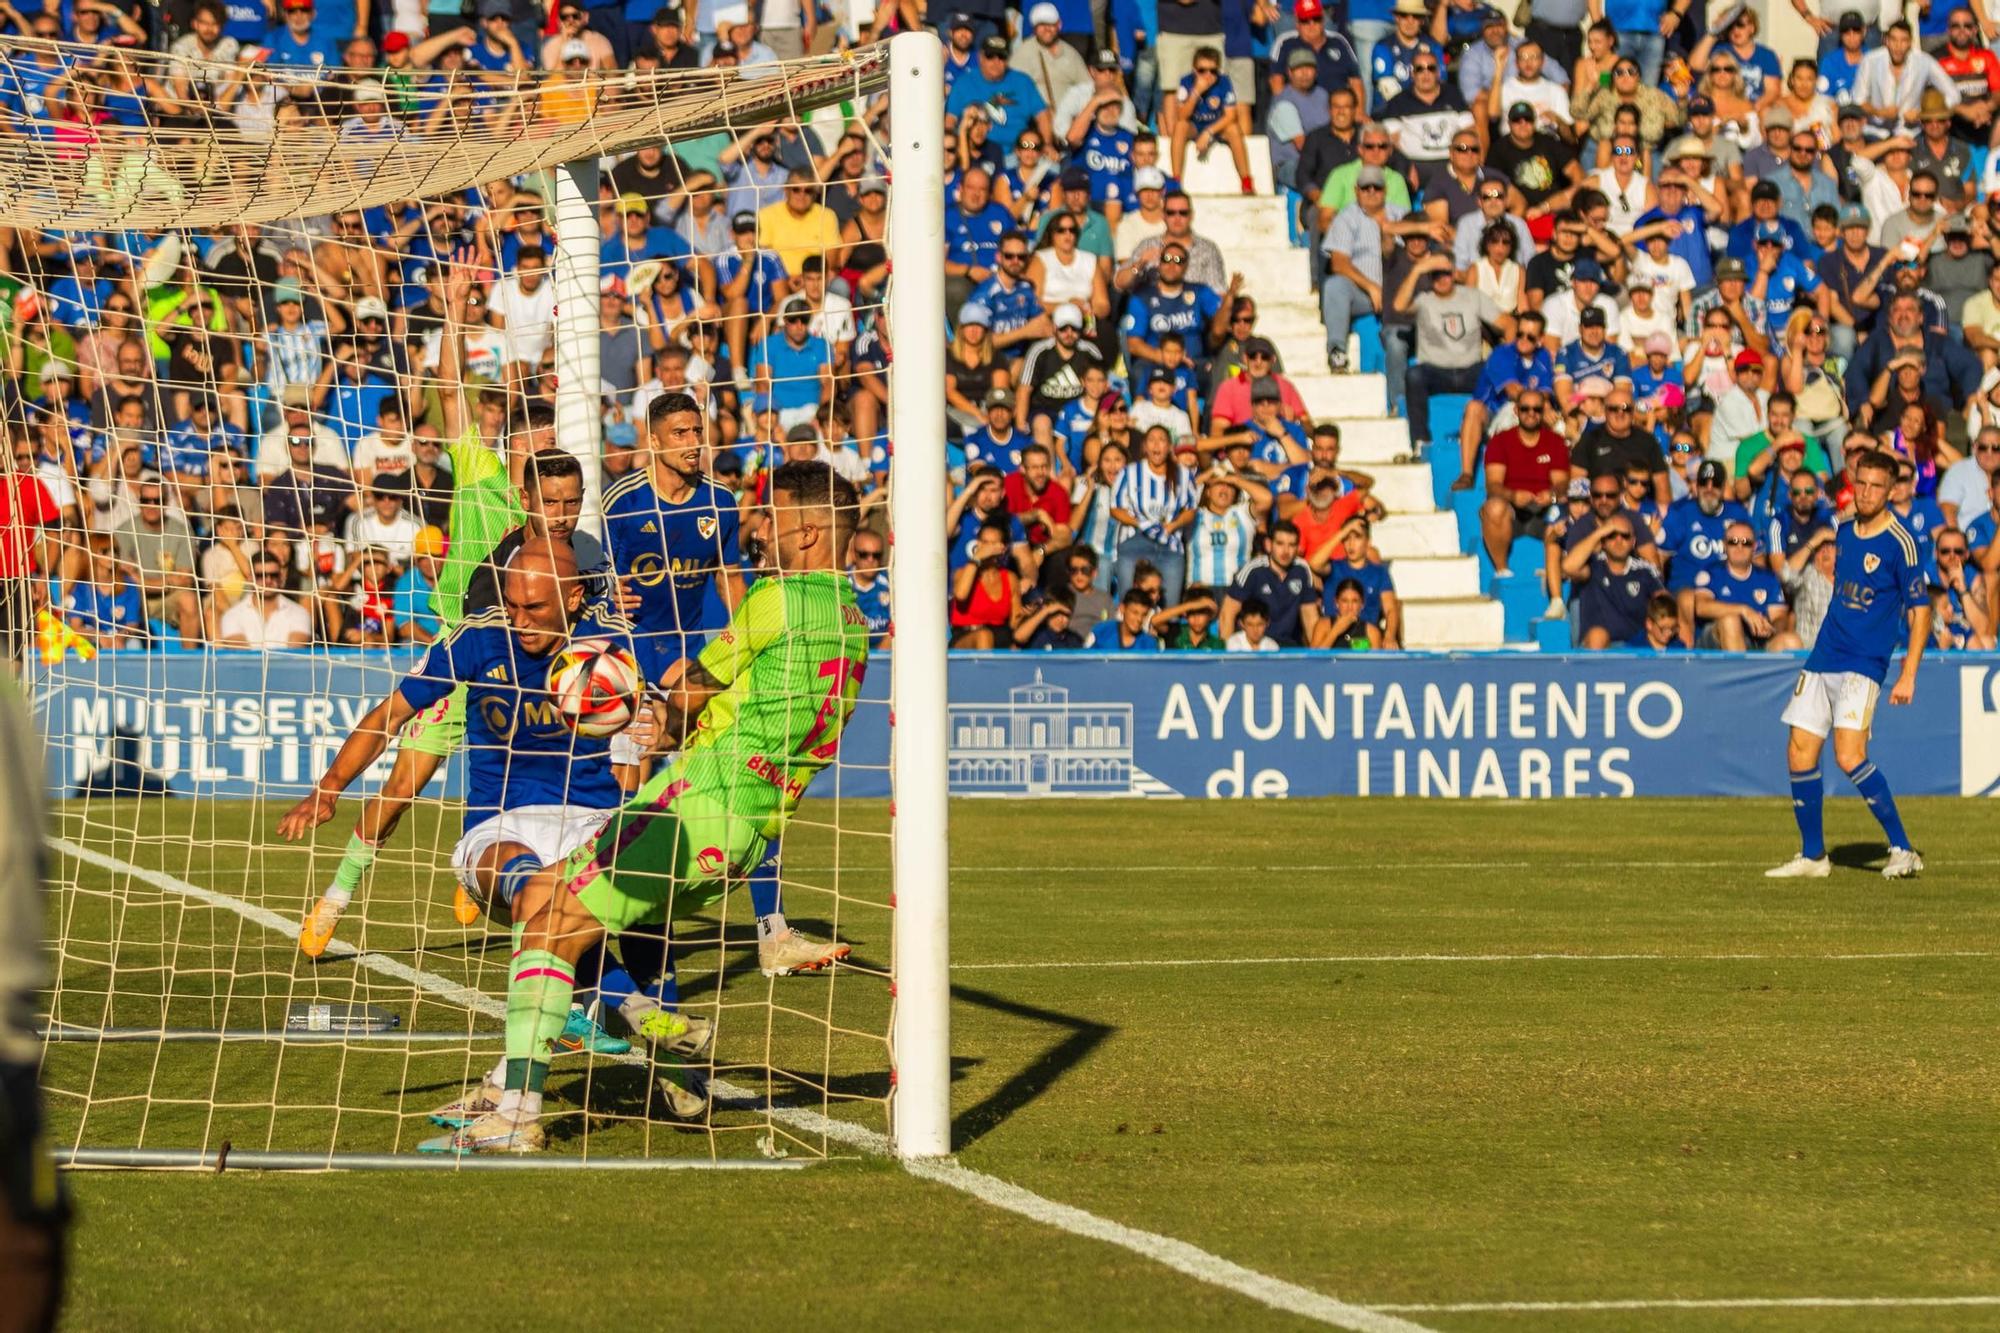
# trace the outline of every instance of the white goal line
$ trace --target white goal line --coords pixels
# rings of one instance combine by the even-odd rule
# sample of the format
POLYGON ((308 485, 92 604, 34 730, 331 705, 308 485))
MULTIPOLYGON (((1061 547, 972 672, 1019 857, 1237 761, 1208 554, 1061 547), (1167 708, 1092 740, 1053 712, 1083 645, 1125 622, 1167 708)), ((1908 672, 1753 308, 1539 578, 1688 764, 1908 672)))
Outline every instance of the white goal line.
POLYGON ((1490 1313, 1578 1313, 1661 1310, 1804 1309, 1874 1309, 1977 1307, 2000 1307, 2000 1294, 1926 1297, 1827 1297, 1676 1299, 1672 1298, 1580 1301, 1528 1301, 1424 1303, 1387 1303, 1370 1307, 1378 1310, 1425 1314, 1490 1313))
MULTIPOLYGON (((958 1164, 955 1159, 898 1159, 909 1174, 950 1188, 1043 1225, 1118 1247, 1206 1284, 1232 1291, 1270 1308, 1356 1333, 1435 1333, 1427 1326, 1374 1309, 1350 1303, 1243 1266, 1173 1237, 1129 1227, 958 1164)), ((296 922, 273 911, 61 838, 50 838, 51 848, 85 863, 237 915, 288 938, 296 933, 296 922)), ((409 982, 438 997, 480 1013, 505 1019, 504 1002, 445 978, 335 940, 327 952, 382 975, 409 982)), ((807 1109, 766 1106, 772 1118, 871 1155, 898 1158, 893 1141, 884 1134, 807 1109)), ((716 1078, 710 1085, 720 1098, 747 1098, 753 1095, 716 1078)))
POLYGON ((1275 966, 1341 964, 1601 962, 1850 962, 1917 960, 1982 959, 2000 956, 2000 952, 1969 950, 1815 954, 1809 953, 1586 953, 1564 952, 1474 954, 1429 953, 1158 959, 1037 961, 953 963, 952 971, 1002 971, 1174 968, 1225 966, 1275 966))
MULTIPOLYGON (((1429 862, 1405 861, 1311 863, 1307 862, 1239 863, 1216 864, 1194 861, 1153 864, 1119 863, 974 865, 954 863, 950 868, 953 874, 1053 874, 1104 875, 1228 872, 1263 873, 1283 872, 1396 871, 1536 870, 1554 874, 1562 874, 1562 868, 1547 861, 1485 859, 1429 862)), ((1576 870, 1643 869, 1723 869, 1762 870, 1774 863, 1774 858, 1714 860, 1663 859, 1593 860, 1575 863, 1576 870)), ((1952 857, 1942 863, 1941 869, 2000 866, 2000 857, 1952 857)), ((787 873, 826 873, 839 869, 854 873, 856 866, 787 864, 787 873)))

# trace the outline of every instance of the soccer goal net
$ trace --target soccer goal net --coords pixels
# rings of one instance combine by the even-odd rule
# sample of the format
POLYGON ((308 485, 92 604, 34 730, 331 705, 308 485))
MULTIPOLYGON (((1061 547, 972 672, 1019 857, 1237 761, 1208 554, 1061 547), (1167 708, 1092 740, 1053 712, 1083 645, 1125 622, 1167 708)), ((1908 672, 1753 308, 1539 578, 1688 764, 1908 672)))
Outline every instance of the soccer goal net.
POLYGON ((572 1164, 793 1162, 862 1149, 945 1152, 941 79, 937 43, 927 35, 785 62, 723 51, 687 70, 551 35, 544 62, 493 26, 340 65, 278 66, 255 48, 188 55, 22 41, 0 53, 10 123, 0 135, 0 223, 9 228, 0 331, 19 392, 7 406, 16 516, 35 529, 14 621, 46 746, 52 811, 44 1083, 57 1149, 74 1165, 471 1165, 463 1131, 500 1098, 537 1092, 540 1159, 572 1164), (513 924, 539 886, 611 928, 581 955, 513 924), (639 731, 606 737, 590 709, 620 707, 619 655, 571 651, 583 639, 625 651, 657 688, 639 731), (835 477, 821 510, 779 510, 788 465, 835 477), (572 1008, 547 984, 524 996, 524 972, 566 973, 572 1008), (531 1031, 532 1078, 509 1070, 531 1031))

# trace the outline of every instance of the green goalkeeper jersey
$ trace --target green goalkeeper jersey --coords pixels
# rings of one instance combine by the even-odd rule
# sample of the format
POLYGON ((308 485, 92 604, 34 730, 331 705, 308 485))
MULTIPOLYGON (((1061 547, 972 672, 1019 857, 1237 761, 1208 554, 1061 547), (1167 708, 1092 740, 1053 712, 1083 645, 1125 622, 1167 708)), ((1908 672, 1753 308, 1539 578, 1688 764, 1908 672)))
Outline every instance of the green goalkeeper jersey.
POLYGON ((432 610, 442 619, 442 632, 454 628, 462 618, 466 592, 476 567, 490 555, 507 533, 524 522, 525 514, 503 461, 485 445, 475 425, 469 427, 447 449, 452 468, 453 490, 449 519, 448 547, 432 598, 432 610))
POLYGON ((775 838, 795 811, 811 779, 833 760, 865 673, 870 633, 847 576, 836 571, 818 571, 763 578, 749 591, 727 627, 698 656, 700 666, 725 688, 706 705, 696 730, 666 776, 668 784, 685 783, 686 793, 714 800, 766 838, 775 838))

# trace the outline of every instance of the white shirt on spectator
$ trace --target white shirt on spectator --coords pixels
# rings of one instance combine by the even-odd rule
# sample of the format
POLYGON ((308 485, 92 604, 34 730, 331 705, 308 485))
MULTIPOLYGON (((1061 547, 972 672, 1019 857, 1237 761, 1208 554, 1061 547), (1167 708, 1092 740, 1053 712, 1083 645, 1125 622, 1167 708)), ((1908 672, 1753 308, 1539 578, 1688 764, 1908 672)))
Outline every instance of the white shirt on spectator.
POLYGON ((413 543, 420 529, 418 522, 407 510, 399 510, 395 518, 387 522, 381 521, 372 504, 349 517, 345 537, 351 553, 356 554, 369 547, 379 547, 386 551, 391 561, 399 567, 408 567, 413 555, 413 543))
POLYGON ((1861 183, 1861 202, 1871 218, 1870 245, 1880 245, 1883 227, 1889 218, 1904 211, 1907 206, 1907 194, 1888 173, 1858 155, 1851 157, 1851 168, 1861 183))
POLYGON ((1655 292, 1655 310, 1677 310, 1680 293, 1692 292, 1696 285, 1691 267, 1685 258, 1670 253, 1664 262, 1655 262, 1648 253, 1641 252, 1630 264, 1627 287, 1642 284, 1651 286, 1655 292))
POLYGON ((823 339, 831 348, 843 343, 851 343, 856 336, 856 327, 852 312, 852 304, 849 298, 828 290, 824 295, 821 309, 813 315, 809 324, 810 333, 823 339))
POLYGON ((1647 338, 1654 333, 1665 334, 1671 341, 1678 335, 1678 320, 1671 312, 1676 308, 1661 295, 1655 295, 1653 302, 1653 313, 1649 316, 1641 316, 1629 306, 1622 313, 1622 328, 1615 341, 1635 364, 1644 357, 1643 347, 1647 338))
POLYGON ((1969 456, 1952 465, 1939 481, 1934 498, 1941 506, 1949 503, 1957 506, 1957 525, 1961 527, 1986 509, 1988 504, 1990 477, 1975 458, 1969 456))
POLYGON ((1765 429, 1768 390, 1759 389, 1754 400, 1738 384, 1721 396, 1711 419, 1709 442, 1704 454, 1707 458, 1721 462, 1734 476, 1736 455, 1742 440, 1765 429))
POLYGON ((1226 640, 1225 647, 1226 651, 1231 653, 1272 652, 1280 651, 1280 645, 1267 634, 1263 639, 1253 646, 1250 642, 1245 632, 1239 629, 1226 640))
POLYGON ((357 475, 366 472, 370 477, 405 473, 413 465, 414 456, 410 438, 406 435, 393 442, 386 441, 379 432, 371 432, 360 439, 356 446, 353 457, 353 468, 357 475))
POLYGON ((1131 407, 1131 427, 1134 435, 1142 438, 1145 432, 1157 425, 1165 428, 1176 443, 1194 435, 1187 410, 1170 402, 1164 406, 1156 405, 1148 399, 1143 399, 1131 407))
MULTIPOLYGON (((466 331, 463 337, 465 376, 467 380, 482 383, 496 383, 502 378, 502 370, 508 358, 507 336, 501 331, 487 326, 466 331)), ((418 369, 431 370, 438 365, 442 333, 435 331, 426 337, 422 345, 422 364, 418 369)))
MULTIPOLYGON (((1541 309, 1545 319, 1545 331, 1547 335, 1557 338, 1562 346, 1577 340, 1580 312, 1573 288, 1566 288, 1544 298, 1541 309)), ((1607 337, 1616 342, 1622 327, 1617 302, 1601 291, 1591 304, 1605 313, 1607 337)))
POLYGON ((303 606, 288 596, 280 595, 270 599, 268 617, 260 607, 254 594, 240 600, 223 613, 219 623, 219 630, 224 642, 239 641, 254 649, 293 647, 299 636, 309 641, 312 631, 311 617, 303 606))
MULTIPOLYGON (((289 431, 281 419, 277 428, 264 434, 260 440, 255 461, 256 477, 262 482, 285 471, 290 467, 289 431)), ((314 445, 310 460, 318 466, 348 470, 350 463, 349 455, 339 436, 327 427, 314 420, 311 429, 314 445)))
POLYGON ((534 292, 524 291, 517 275, 511 275, 494 284, 490 305, 505 320, 504 336, 508 361, 536 365, 552 340, 556 302, 555 283, 545 271, 540 284, 534 292))
POLYGON ((1569 90, 1544 75, 1532 81, 1525 81, 1511 72, 1503 82, 1498 107, 1510 108, 1517 102, 1524 102, 1536 110, 1538 128, 1546 131, 1572 124, 1569 90))

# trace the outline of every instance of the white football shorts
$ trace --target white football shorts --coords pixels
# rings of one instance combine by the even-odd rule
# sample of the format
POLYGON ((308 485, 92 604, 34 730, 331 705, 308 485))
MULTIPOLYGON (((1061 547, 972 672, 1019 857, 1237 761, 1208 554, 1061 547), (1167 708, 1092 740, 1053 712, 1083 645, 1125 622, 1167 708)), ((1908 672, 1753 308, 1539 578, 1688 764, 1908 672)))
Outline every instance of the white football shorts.
POLYGON ((451 861, 460 883, 476 900, 483 901, 476 884, 474 869, 487 851, 499 843, 510 842, 525 845, 544 866, 552 865, 594 837, 617 810, 551 804, 530 806, 504 811, 467 832, 454 848, 451 861))
POLYGON ((1789 725, 1825 739, 1833 730, 1847 730, 1868 733, 1872 726, 1872 717, 1880 692, 1879 682, 1864 674, 1852 672, 1820 672, 1802 671, 1781 719, 1789 725))

